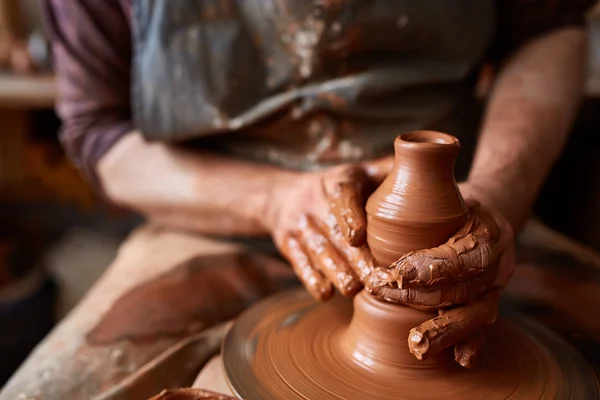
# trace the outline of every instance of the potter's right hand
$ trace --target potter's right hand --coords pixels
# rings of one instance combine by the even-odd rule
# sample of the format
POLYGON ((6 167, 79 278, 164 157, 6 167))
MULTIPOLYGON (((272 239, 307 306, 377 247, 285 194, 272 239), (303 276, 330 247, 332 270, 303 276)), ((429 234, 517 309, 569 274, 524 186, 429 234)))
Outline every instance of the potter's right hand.
POLYGON ((455 359, 465 368, 477 361, 483 341, 483 329, 496 320, 500 294, 514 271, 514 250, 512 228, 500 213, 473 200, 466 199, 470 210, 469 216, 464 226, 444 244, 436 248, 420 250, 408 253, 387 268, 376 268, 366 282, 367 291, 385 301, 406 305, 426 311, 437 311, 438 315, 411 330, 409 334, 409 351, 419 359, 424 359, 431 353, 437 353, 455 345, 455 359))
POLYGON ((273 194, 270 208, 266 217, 274 240, 278 248, 291 264, 296 274, 309 292, 315 299, 323 301, 331 298, 336 287, 343 296, 354 296, 363 286, 363 282, 373 269, 373 258, 366 244, 366 221, 364 205, 368 196, 379 184, 390 170, 393 162, 391 157, 362 164, 343 165, 317 172, 299 173, 296 178, 280 185, 273 194))

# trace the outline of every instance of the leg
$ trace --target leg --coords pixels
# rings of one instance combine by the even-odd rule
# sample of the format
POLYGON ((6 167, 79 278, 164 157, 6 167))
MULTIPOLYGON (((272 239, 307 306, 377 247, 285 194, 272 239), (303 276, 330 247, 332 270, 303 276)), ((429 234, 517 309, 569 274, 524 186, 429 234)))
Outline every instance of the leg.
POLYGON ((36 349, 9 382, 0 395, 0 400, 21 398, 68 399, 112 399, 147 398, 168 387, 189 386, 202 366, 218 349, 225 327, 218 325, 232 318, 249 305, 287 285, 294 279, 291 270, 281 261, 265 254, 251 251, 237 244, 226 243, 149 226, 136 230, 122 246, 115 260, 95 286, 75 309, 36 349))

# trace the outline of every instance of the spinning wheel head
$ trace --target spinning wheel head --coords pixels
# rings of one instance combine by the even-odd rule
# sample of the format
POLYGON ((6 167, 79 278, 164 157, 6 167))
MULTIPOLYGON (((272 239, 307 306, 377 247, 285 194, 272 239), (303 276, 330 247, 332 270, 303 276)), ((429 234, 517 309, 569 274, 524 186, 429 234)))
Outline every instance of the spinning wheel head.
MULTIPOLYGON (((472 370, 462 368, 453 361, 451 352, 424 364, 408 354, 408 347, 404 339, 407 332, 399 332, 397 341, 390 337, 391 347, 381 343, 384 337, 374 340, 389 350, 373 354, 373 347, 365 347, 366 342, 353 339, 355 329, 368 329, 375 320, 353 321, 353 301, 339 297, 327 303, 319 303, 313 300, 303 291, 294 291, 275 296, 255 306, 240 317, 224 341, 223 358, 225 372, 232 391, 246 400, 293 399, 453 399, 600 399, 598 384, 591 369, 580 356, 552 333, 537 324, 514 315, 502 318, 488 330, 488 342, 480 367, 472 370)), ((358 309, 369 307, 360 294, 354 299, 358 309)))

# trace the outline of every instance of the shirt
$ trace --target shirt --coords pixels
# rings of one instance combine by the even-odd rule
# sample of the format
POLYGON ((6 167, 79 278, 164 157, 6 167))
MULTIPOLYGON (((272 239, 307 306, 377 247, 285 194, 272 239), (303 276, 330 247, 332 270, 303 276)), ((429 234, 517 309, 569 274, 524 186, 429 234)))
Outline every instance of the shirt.
MULTIPOLYGON (((44 9, 47 29, 52 45, 59 96, 57 106, 57 111, 63 123, 60 136, 68 155, 75 164, 92 182, 96 184, 95 167, 100 158, 125 134, 134 129, 131 118, 130 89, 132 49, 131 30, 131 0, 44 0, 44 9)), ((528 40, 557 28, 583 25, 585 11, 594 2, 590 0, 503 0, 497 2, 497 30, 494 43, 489 50, 489 60, 499 63, 509 54, 528 40)))

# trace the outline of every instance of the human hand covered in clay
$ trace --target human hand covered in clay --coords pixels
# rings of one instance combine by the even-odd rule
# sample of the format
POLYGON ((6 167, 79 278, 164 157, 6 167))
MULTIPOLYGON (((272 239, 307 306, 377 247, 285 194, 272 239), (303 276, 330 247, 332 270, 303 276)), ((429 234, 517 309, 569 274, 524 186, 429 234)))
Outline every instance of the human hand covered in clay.
POLYGON ((362 288, 364 280, 373 270, 373 259, 366 243, 366 228, 365 203, 368 196, 379 184, 390 170, 393 163, 392 157, 362 164, 339 166, 320 172, 298 174, 297 179, 281 186, 273 197, 271 209, 267 217, 274 240, 279 249, 291 264, 296 274, 313 297, 322 301, 330 299, 333 295, 336 287, 344 296, 352 296, 362 288))
POLYGON ((499 213, 472 200, 466 200, 470 211, 468 219, 464 226, 444 244, 436 248, 410 252, 387 268, 376 268, 366 281, 366 289, 373 295, 383 300, 429 311, 438 311, 438 316, 412 329, 408 337, 410 351, 417 359, 425 359, 429 353, 436 353, 455 345, 455 360, 465 367, 469 367, 477 358, 484 340, 482 329, 496 320, 500 292, 512 275, 514 268, 513 234, 510 225, 499 213))

